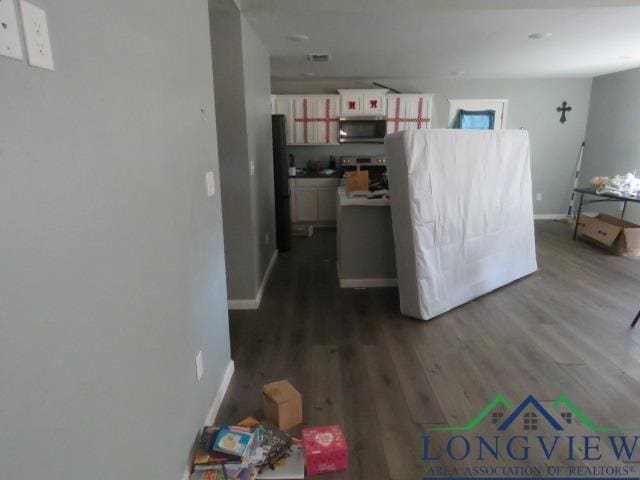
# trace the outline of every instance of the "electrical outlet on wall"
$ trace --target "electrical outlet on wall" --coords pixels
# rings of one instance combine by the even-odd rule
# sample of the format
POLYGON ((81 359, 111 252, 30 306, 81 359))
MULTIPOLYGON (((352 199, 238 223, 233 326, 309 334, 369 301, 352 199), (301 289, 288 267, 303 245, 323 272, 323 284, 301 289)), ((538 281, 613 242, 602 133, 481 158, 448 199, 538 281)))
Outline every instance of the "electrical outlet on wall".
POLYGON ((198 383, 201 380, 204 372, 203 357, 202 351, 199 351, 196 356, 195 358, 196 370, 196 376, 198 383))
POLYGON ((538 192, 536 195, 536 201, 541 201, 542 199, 542 193, 538 192))
POLYGON ((23 55, 20 41, 20 37, 14 0, 0 0, 0 54, 15 59, 22 59, 23 55))
POLYGON ((54 70, 54 65, 46 15, 45 11, 38 7, 24 0, 20 0, 20 4, 28 61, 30 65, 50 70, 54 70))

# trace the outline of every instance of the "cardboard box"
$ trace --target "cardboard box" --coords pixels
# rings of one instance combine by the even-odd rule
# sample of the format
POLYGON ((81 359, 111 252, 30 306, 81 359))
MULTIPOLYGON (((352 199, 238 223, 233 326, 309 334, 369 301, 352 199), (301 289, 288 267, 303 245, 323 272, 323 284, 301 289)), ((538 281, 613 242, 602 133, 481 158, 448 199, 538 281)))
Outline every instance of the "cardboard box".
POLYGON ((263 386, 263 394, 264 414, 265 418, 277 426, 282 430, 287 430, 301 423, 302 421, 302 401, 300 393, 286 380, 281 380, 263 386))
POLYGON ((635 224, 606 214, 601 213, 594 217, 581 215, 577 233, 592 240, 597 244, 619 255, 634 256, 640 256, 640 225, 635 224))
POLYGON ((313 225, 301 224, 292 225, 291 232, 293 236, 306 237, 310 237, 314 234, 314 229, 313 225))
POLYGON ((307 475, 312 476, 327 473, 347 470, 348 466, 348 448, 346 440, 339 426, 335 425, 332 426, 302 429, 303 440, 302 440, 305 451, 307 475))
POLYGON ((359 168, 355 171, 348 172, 346 176, 346 187, 345 192, 349 198, 353 192, 369 192, 369 174, 368 170, 361 170, 359 168))

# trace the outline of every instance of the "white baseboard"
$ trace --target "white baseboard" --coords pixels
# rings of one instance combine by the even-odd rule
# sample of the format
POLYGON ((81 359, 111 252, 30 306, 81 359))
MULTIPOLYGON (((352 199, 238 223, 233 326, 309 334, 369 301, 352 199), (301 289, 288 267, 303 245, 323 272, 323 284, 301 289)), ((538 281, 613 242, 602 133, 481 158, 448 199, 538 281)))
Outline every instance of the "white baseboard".
POLYGON ((337 273, 339 281, 340 288, 369 288, 392 287, 398 286, 397 278, 343 278, 342 275, 339 260, 336 264, 337 273))
POLYGON ((255 298, 251 299, 228 299, 228 309, 233 310, 254 310, 259 308, 265 288, 277 259, 278 251, 275 250, 270 260, 255 298))
POLYGON ((212 425, 219 410, 232 378, 235 368, 234 360, 230 360, 228 364, 217 392, 216 393, 206 417, 204 425, 212 425))
POLYGON ((566 218, 568 214, 535 214, 534 216, 534 220, 561 220, 566 218))
MULTIPOLYGON (((212 425, 219 410, 232 378, 235 368, 233 360, 230 360, 225 371, 221 382, 212 402, 204 421, 203 426, 212 425)), ((191 457, 180 480, 189 480, 191 473, 191 467, 192 459, 191 457)))
POLYGON ((391 287, 395 287, 399 284, 396 278, 340 278, 339 280, 340 284, 340 288, 368 288, 391 287))
POLYGON ((228 299, 228 310, 258 310, 260 301, 257 297, 254 299, 228 299))

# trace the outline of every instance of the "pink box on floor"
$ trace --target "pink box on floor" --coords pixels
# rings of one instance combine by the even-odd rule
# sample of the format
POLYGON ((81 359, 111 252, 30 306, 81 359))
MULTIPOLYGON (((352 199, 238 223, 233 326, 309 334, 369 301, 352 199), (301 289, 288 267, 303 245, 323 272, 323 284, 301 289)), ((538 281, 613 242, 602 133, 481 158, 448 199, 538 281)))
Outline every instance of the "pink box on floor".
POLYGON ((338 424, 330 426, 304 429, 302 431, 302 439, 305 452, 307 475, 312 476, 332 472, 347 470, 348 464, 348 448, 346 440, 338 424))

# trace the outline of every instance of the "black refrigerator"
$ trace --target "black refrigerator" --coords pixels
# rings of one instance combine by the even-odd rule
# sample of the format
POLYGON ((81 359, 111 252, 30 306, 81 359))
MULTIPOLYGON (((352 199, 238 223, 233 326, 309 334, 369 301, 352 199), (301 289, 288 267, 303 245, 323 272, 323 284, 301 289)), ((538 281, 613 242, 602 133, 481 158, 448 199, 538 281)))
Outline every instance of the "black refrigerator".
POLYGON ((279 252, 284 252, 290 250, 291 246, 290 192, 289 187, 288 162, 288 158, 286 146, 286 120, 284 115, 272 115, 273 156, 274 168, 275 213, 276 217, 276 245, 279 252))

